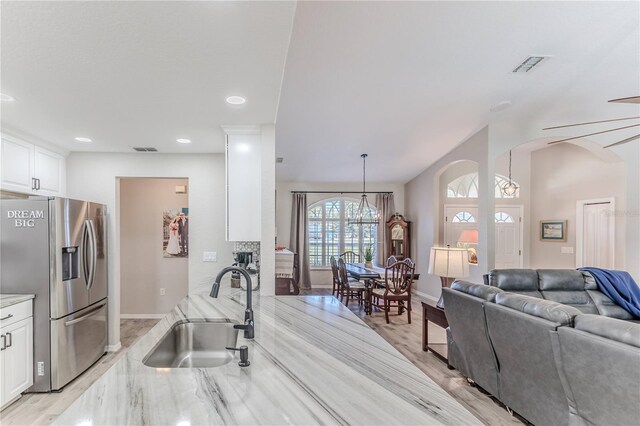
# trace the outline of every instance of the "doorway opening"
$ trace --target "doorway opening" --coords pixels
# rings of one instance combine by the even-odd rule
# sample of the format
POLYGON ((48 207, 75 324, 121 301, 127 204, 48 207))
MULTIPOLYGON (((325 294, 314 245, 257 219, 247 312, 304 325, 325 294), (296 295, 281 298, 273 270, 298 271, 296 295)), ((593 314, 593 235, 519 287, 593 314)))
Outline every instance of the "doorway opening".
POLYGON ((121 310, 121 318, 163 318, 188 292, 188 266, 189 260, 188 227, 189 221, 188 178, 129 178, 121 177, 119 181, 120 252, 121 310))
MULTIPOLYGON (((504 205, 496 204, 495 209, 495 269, 518 268, 523 268, 523 226, 522 222, 523 210, 523 205, 504 205)), ((474 205, 456 205, 446 204, 444 214, 445 244, 455 246, 459 245, 460 239, 465 230, 477 230, 478 207, 474 205)), ((465 245, 476 250, 477 241, 465 245)))

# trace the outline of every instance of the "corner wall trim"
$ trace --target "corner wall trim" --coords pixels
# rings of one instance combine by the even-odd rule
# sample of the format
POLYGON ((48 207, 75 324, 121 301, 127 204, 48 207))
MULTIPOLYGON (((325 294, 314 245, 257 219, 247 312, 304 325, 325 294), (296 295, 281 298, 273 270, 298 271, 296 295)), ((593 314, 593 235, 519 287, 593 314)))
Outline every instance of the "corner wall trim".
POLYGON ((423 292, 415 291, 413 293, 422 298, 435 302, 437 302, 439 299, 423 292))
POLYGON ((107 352, 116 352, 120 350, 121 348, 122 347, 120 342, 117 342, 119 343, 113 345, 109 345, 105 346, 106 353, 107 352))

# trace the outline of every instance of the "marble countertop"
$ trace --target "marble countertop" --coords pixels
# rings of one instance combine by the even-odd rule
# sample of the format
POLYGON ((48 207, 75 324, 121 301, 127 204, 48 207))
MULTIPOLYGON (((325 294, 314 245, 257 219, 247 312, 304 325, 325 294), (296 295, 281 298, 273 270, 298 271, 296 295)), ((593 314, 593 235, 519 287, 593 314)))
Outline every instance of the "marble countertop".
POLYGON ((227 279, 217 299, 210 298, 206 292, 188 296, 139 341, 77 400, 55 420, 54 424, 69 425, 87 424, 98 425, 132 424, 175 425, 230 424, 308 425, 313 424, 349 424, 384 425, 397 424, 448 425, 481 424, 477 419, 335 298, 319 296, 254 297, 255 340, 245 340, 239 332, 238 346, 245 344, 249 347, 250 367, 242 368, 237 365, 237 358, 222 367, 203 369, 158 369, 144 366, 141 361, 175 322, 186 319, 213 319, 228 318, 241 323, 245 306, 245 292, 230 288, 227 279))
POLYGON ((0 294, 0 309, 35 298, 35 294, 0 294))

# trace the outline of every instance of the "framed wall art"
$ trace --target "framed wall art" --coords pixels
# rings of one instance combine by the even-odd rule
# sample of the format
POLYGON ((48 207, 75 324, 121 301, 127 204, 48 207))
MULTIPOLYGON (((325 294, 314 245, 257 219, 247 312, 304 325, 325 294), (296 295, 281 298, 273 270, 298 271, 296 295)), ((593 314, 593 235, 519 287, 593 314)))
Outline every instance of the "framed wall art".
POLYGON ((567 220, 541 220, 540 223, 540 241, 566 241, 567 225, 567 220))

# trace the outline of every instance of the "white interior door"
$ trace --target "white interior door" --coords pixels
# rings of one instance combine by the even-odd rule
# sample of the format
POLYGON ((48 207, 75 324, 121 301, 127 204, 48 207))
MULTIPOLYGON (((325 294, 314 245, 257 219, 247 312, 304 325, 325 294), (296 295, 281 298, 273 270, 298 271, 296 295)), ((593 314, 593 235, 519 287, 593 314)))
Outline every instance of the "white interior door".
POLYGON ((522 206, 496 206, 495 211, 495 269, 522 268, 522 206))
POLYGON ((605 199, 601 200, 588 200, 578 201, 577 206, 577 233, 576 237, 577 253, 576 259, 577 267, 585 266, 612 269, 614 268, 615 231, 614 212, 615 210, 614 199, 605 199))

